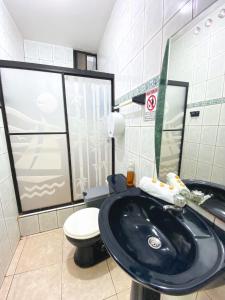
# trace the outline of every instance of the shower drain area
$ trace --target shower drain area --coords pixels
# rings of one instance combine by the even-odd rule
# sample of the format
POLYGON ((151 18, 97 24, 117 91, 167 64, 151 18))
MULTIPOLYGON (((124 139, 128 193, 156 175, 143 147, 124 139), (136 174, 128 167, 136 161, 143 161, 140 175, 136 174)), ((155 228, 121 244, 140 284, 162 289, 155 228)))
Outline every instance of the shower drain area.
POLYGON ((153 236, 148 238, 148 243, 151 248, 156 249, 160 249, 162 245, 161 241, 156 237, 153 236))

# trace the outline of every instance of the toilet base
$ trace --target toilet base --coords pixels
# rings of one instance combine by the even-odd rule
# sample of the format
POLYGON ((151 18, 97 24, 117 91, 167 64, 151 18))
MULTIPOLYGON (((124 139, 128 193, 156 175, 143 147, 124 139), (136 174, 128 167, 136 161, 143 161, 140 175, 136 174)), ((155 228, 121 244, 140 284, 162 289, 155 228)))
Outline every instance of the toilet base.
POLYGON ((101 262, 109 257, 109 255, 107 251, 104 246, 104 244, 100 241, 98 242, 92 246, 89 247, 77 248, 74 255, 74 263, 83 268, 87 268, 96 265, 96 264, 101 262))
POLYGON ((74 260, 75 264, 82 268, 87 268, 95 265, 108 258, 110 256, 109 255, 100 237, 100 236, 95 237, 87 240, 81 240, 73 239, 67 236, 67 238, 71 243, 77 247, 75 251, 74 258, 74 260))

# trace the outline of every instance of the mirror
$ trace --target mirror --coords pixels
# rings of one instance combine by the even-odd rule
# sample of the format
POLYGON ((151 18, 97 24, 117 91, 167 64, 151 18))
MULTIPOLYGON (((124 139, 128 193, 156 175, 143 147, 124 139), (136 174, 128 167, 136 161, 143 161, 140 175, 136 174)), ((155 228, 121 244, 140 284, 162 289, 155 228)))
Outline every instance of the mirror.
MULTIPOLYGON (((158 107, 157 106, 155 139, 156 149, 156 160, 158 175, 161 180, 165 180, 167 172, 174 172, 179 175, 183 179, 208 182, 215 186, 220 185, 225 186, 225 6, 220 3, 220 7, 218 3, 211 7, 200 16, 180 31, 170 38, 166 45, 160 81, 158 107)), ((224 204, 221 209, 224 209, 224 221, 225 219, 225 193, 222 194, 221 199, 224 204)), ((201 190, 199 186, 195 188, 201 190)))

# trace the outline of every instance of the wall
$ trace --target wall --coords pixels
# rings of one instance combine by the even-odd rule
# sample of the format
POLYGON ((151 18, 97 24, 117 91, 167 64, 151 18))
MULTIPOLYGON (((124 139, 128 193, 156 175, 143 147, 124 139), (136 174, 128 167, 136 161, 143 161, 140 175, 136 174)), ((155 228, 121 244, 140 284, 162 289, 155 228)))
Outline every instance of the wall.
MULTIPOLYGON (((18 243, 20 236, 20 234, 17 220, 18 214, 14 190, 13 186, 8 157, 2 118, 2 113, 0 107, 0 286, 3 280, 18 243)), ((0 59, 7 60, 17 60, 22 61, 24 60, 23 39, 16 25, 7 10, 2 0, 0 0, 0 59)))
MULTIPOLYGON (((107 26, 99 48, 98 54, 99 70, 109 72, 115 73, 115 87, 116 103, 119 103, 142 91, 149 89, 151 79, 155 79, 157 86, 157 81, 161 66, 165 46, 167 38, 191 21, 193 18, 214 1, 177 1, 160 0, 156 1, 150 0, 117 0, 107 26)), ((116 172, 126 173, 127 163, 129 159, 134 159, 137 172, 137 181, 143 175, 150 175, 154 174, 154 122, 144 122, 144 109, 138 110, 135 104, 131 104, 120 109, 126 120, 126 130, 124 138, 116 141, 116 172)), ((224 287, 219 288, 180 297, 161 295, 163 300, 196 300, 224 299, 224 287)), ((224 224, 200 208, 194 208, 222 228, 225 229, 224 224)), ((210 122, 215 122, 212 117, 210 122)), ((204 114, 207 115, 207 108, 204 114)), ((204 47, 201 52, 204 53, 204 47)), ((220 44, 216 47, 220 48, 220 44)))
POLYGON ((23 38, 18 29, 16 25, 5 6, 2 0, 0 0, 0 59, 7 60, 15 60, 22 61, 24 60, 23 39, 23 38))
MULTIPOLYGON (((117 0, 114 7, 103 37, 99 47, 98 56, 98 62, 99 70, 102 71, 115 73, 115 91, 116 103, 118 103, 131 98, 131 96, 147 90, 149 88, 151 80, 155 80, 156 86, 160 72, 163 54, 167 39, 186 24, 191 21, 193 17, 200 13, 205 7, 215 1, 197 1, 191 1, 141 0, 117 0)), ((116 141, 116 172, 126 173, 127 161, 131 159, 135 162, 136 174, 136 182, 138 182, 140 177, 144 174, 150 176, 155 174, 154 135, 154 122, 144 122, 144 111, 143 107, 137 111, 132 104, 123 108, 122 111, 126 119, 126 130, 124 139, 116 141)))
POLYGON ((169 79, 188 81, 189 85, 188 107, 187 112, 181 171, 182 178, 195 178, 214 182, 225 185, 225 62, 225 18, 219 18, 218 15, 221 9, 225 7, 223 5, 207 16, 179 38, 175 40, 171 43, 171 53, 170 62, 169 79), (190 118, 190 111, 200 111, 200 117, 190 118), (205 23, 207 19, 212 19, 212 25, 206 28, 205 23), (201 29, 198 35, 194 34, 196 27, 201 29))
POLYGON ((70 48, 51 44, 38 42, 29 40, 24 40, 25 61, 27 62, 45 64, 59 66, 64 67, 68 67, 73 68, 73 48, 70 48))

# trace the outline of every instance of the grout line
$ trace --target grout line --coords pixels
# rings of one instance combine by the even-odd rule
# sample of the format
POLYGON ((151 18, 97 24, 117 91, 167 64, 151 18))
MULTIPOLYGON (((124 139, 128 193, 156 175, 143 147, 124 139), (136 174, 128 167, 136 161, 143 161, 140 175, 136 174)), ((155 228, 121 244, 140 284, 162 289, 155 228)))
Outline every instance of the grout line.
POLYGON ((108 262, 108 259, 112 258, 111 257, 107 259, 106 258, 106 262, 109 274, 111 278, 113 286, 115 291, 115 295, 117 295, 117 291, 114 283, 110 269, 108 262))
POLYGON ((14 277, 16 277, 23 274, 37 271, 38 270, 39 270, 50 267, 57 265, 60 265, 60 263, 53 263, 48 265, 42 266, 37 268, 24 271, 20 272, 14 274, 14 277))

